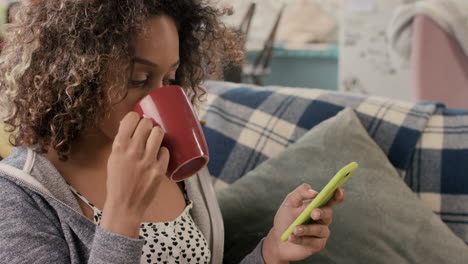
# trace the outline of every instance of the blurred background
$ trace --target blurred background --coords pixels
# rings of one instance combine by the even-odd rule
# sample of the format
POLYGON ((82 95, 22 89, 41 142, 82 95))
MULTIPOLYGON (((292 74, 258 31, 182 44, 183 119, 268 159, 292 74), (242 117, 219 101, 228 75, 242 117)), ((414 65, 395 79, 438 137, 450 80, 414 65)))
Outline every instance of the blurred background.
MULTIPOLYGON (((231 82, 337 90, 370 95, 375 95, 406 100, 444 102, 448 107, 461 108, 468 108, 468 6, 468 1, 463 0, 265 0, 210 0, 221 6, 230 7, 234 10, 233 15, 223 19, 226 25, 242 32, 246 38, 244 46, 245 54, 245 64, 238 66, 232 65, 224 68, 224 79, 231 82)), ((0 0, 0 21, 4 24, 7 6, 14 1, 0 0)))
POLYGON ((220 5, 233 6, 234 14, 225 19, 225 23, 246 33, 245 56, 246 62, 241 69, 232 68, 227 70, 226 79, 235 82, 250 82, 262 85, 277 85, 337 90, 388 97, 397 99, 425 101, 441 101, 452 107, 467 108, 468 94, 468 68, 466 62, 466 52, 462 47, 468 45, 461 33, 463 29, 468 33, 468 1, 460 0, 435 1, 399 0, 293 0, 285 1, 263 0, 237 0, 235 1, 219 1, 220 5), (411 55, 401 50, 403 44, 414 51, 411 55), (454 15, 453 9, 464 10, 458 14, 454 15), (462 102, 458 98, 465 95, 462 102), (437 56, 447 59, 441 61, 437 56), (428 53, 437 53, 431 57, 428 53), (447 18, 444 14, 452 16, 447 18))

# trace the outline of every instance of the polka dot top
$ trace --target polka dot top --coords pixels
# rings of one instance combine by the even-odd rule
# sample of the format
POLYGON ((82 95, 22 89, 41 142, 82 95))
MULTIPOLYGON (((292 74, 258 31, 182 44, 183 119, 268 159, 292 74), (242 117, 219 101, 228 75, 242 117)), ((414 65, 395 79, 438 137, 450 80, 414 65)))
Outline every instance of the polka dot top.
MULTIPOLYGON (((154 263, 173 264, 177 263, 181 264, 196 263, 210 263, 211 254, 206 240, 201 232, 195 224, 190 214, 190 210, 193 206, 192 201, 188 199, 185 187, 184 189, 184 195, 187 205, 181 214, 174 220, 166 222, 149 223, 143 222, 140 226, 139 237, 145 239, 140 263, 154 263)), ((69 185, 70 189, 74 193, 87 204, 91 207, 94 213, 94 223, 99 226, 102 215, 102 211, 96 207, 77 191, 73 187, 69 185)))

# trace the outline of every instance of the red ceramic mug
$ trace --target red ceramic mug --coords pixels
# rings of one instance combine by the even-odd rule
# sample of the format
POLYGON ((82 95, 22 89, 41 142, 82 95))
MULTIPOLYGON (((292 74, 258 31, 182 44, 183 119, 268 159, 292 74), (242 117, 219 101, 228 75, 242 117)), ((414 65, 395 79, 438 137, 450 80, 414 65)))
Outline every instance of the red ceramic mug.
POLYGON ((207 144, 199 121, 193 108, 182 87, 174 85, 159 88, 153 91, 140 100, 132 110, 136 112, 142 117, 152 119, 154 125, 159 125, 165 133, 162 143, 162 145, 168 148, 170 154, 170 158, 167 173, 168 177, 172 180, 178 182, 186 179, 200 171, 208 163, 209 157, 207 144))

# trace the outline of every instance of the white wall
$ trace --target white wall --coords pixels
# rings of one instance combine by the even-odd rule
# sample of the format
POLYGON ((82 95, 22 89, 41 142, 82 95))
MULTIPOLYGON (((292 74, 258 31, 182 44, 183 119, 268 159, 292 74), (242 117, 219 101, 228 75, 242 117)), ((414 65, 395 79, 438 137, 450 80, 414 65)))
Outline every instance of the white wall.
POLYGON ((387 45, 387 40, 385 36, 385 31, 388 23, 395 8, 399 5, 412 1, 413 0, 358 0, 355 2, 368 2, 373 6, 372 11, 366 12, 353 12, 352 0, 343 0, 343 12, 341 17, 340 40, 340 68, 339 81, 340 89, 350 91, 407 100, 411 100, 410 75, 409 63, 402 60, 390 51, 387 45))

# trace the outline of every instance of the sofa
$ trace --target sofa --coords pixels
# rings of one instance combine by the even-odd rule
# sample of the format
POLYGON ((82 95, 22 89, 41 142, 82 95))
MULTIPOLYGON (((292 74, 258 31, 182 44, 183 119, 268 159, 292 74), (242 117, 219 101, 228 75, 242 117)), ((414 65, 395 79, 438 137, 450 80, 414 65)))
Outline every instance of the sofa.
POLYGON ((200 117, 206 121, 204 132, 209 146, 210 160, 208 167, 212 175, 216 191, 221 192, 266 161, 278 155, 299 139, 307 132, 323 121, 331 118, 346 107, 353 109, 369 135, 385 154, 404 182, 419 198, 423 204, 432 210, 464 243, 468 243, 468 111, 448 108, 438 102, 408 102, 379 97, 316 89, 296 88, 273 86, 261 87, 253 85, 213 81, 205 83, 208 92, 205 103, 200 110, 200 117))
MULTIPOLYGON (((468 111, 446 108, 443 104, 435 102, 408 102, 373 96, 368 96, 327 90, 273 86, 261 87, 253 85, 214 81, 209 81, 204 84, 207 90, 204 103, 199 106, 199 117, 207 122, 203 128, 209 148, 210 158, 208 168, 212 176, 215 189, 219 194, 224 192, 249 175, 263 164, 283 153, 306 134, 324 121, 330 119, 346 108, 352 109, 370 137, 385 155, 403 182, 421 201, 422 206, 429 208, 464 244, 468 243, 468 111)), ((8 153, 8 148, 3 141, 0 147, 1 153, 8 153)), ((232 232, 227 225, 226 232, 227 240, 232 232)), ((258 238, 264 235, 263 231, 257 231, 258 238)), ((346 263, 361 263, 354 260, 346 263)), ((226 208, 221 201, 222 210, 226 208)), ((229 248, 225 249, 229 256, 229 248)), ((231 247, 228 240, 227 247, 231 247)), ((252 245, 259 241, 252 241, 252 245)))

